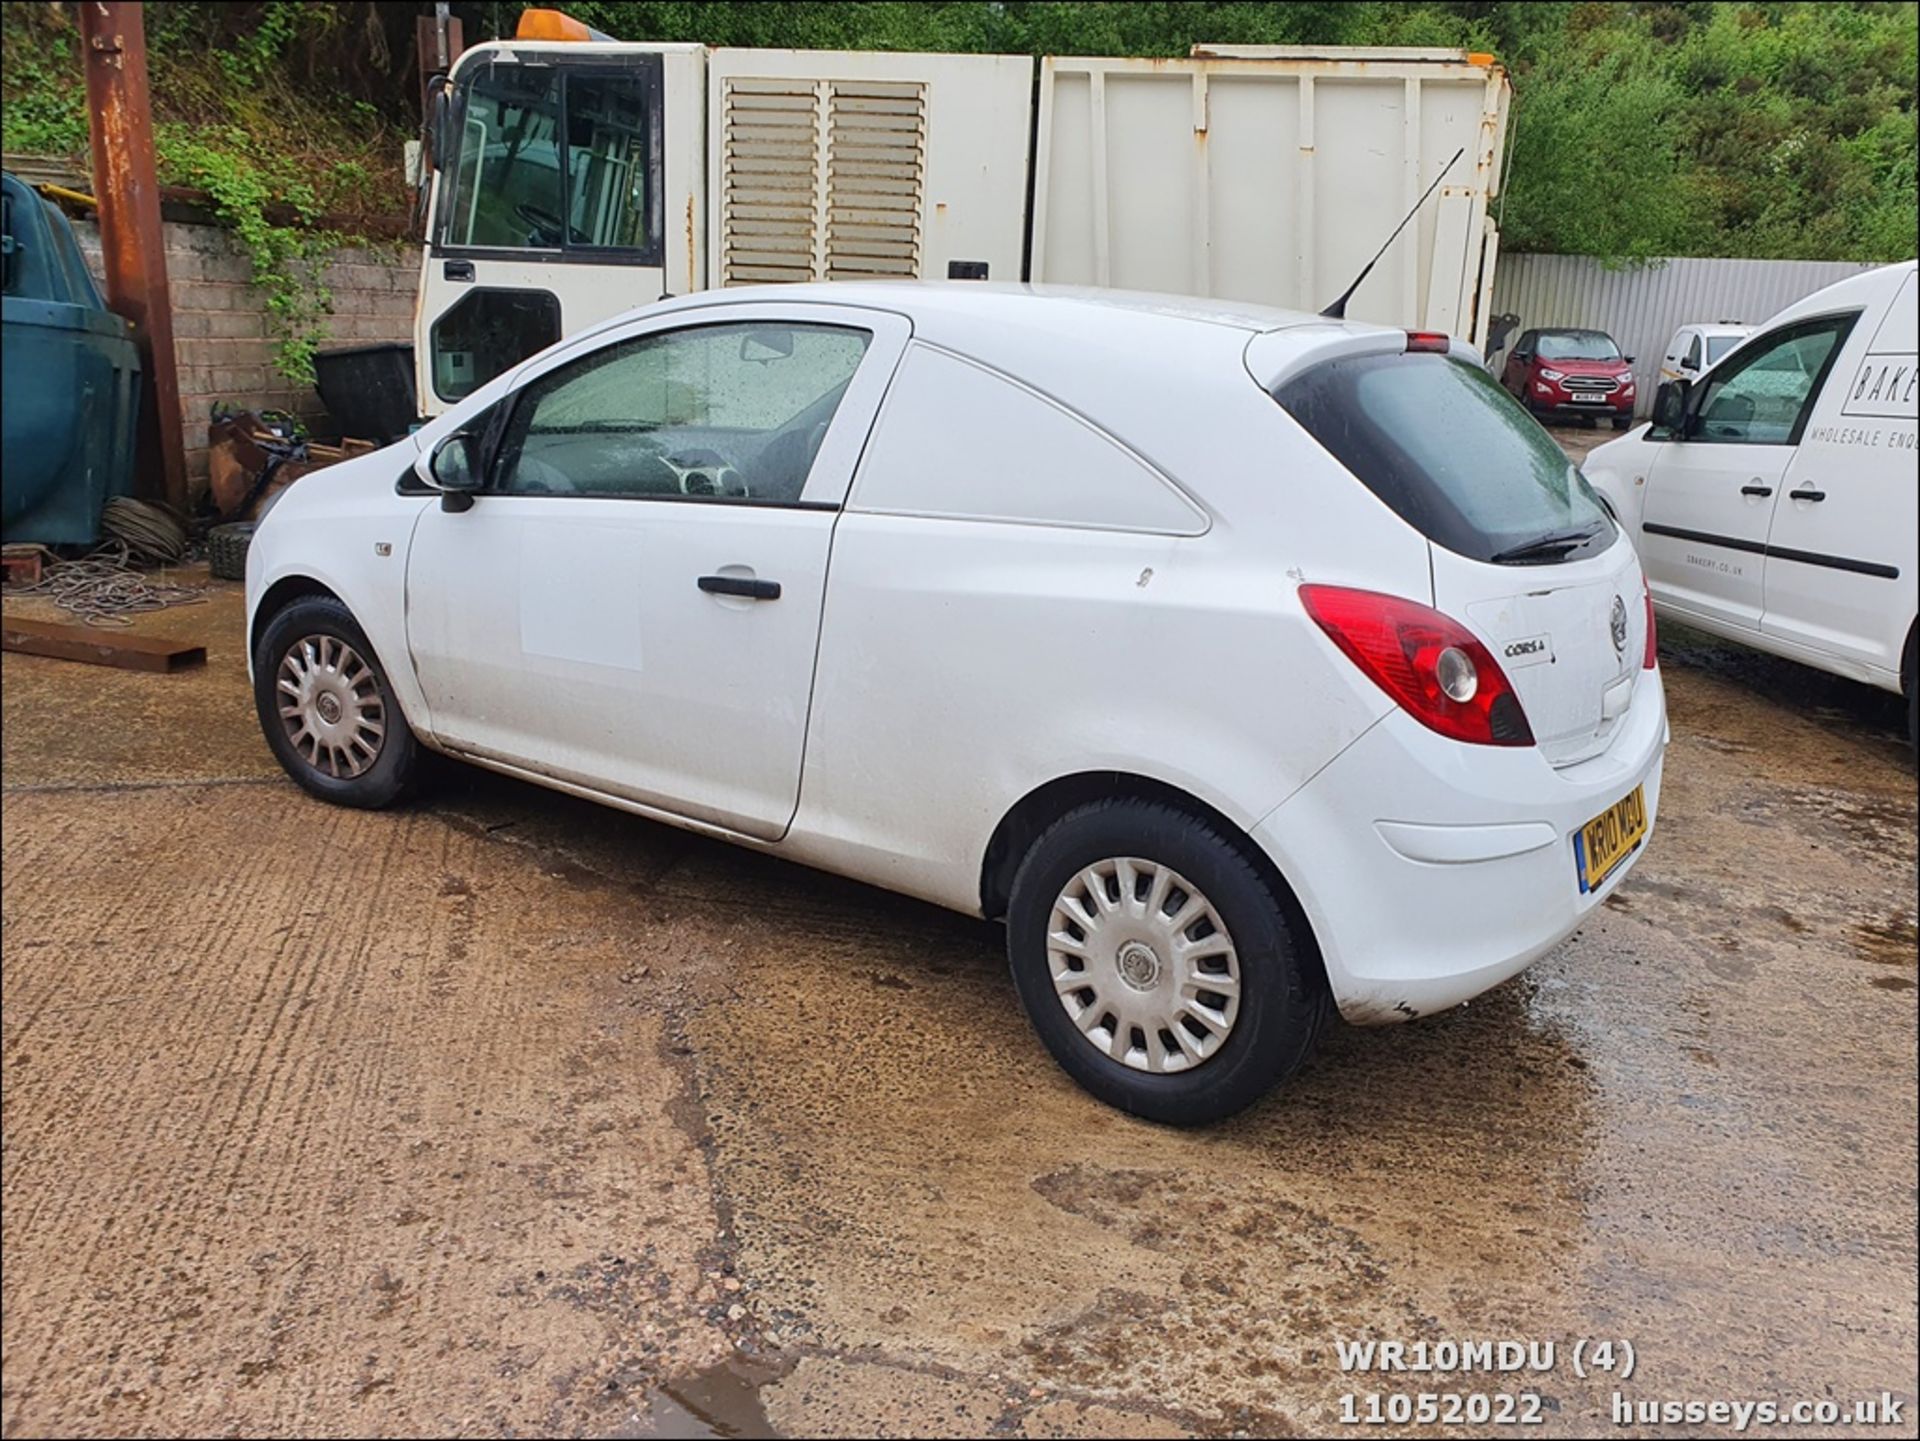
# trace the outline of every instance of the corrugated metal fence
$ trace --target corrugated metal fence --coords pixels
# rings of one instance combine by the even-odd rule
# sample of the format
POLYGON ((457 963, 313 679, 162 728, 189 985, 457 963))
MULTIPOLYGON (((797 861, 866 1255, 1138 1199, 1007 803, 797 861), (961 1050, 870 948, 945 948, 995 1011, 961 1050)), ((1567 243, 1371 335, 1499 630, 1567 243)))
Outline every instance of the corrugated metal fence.
POLYGON ((1660 259, 1641 266, 1610 270, 1591 257, 1508 253, 1499 257, 1493 292, 1493 315, 1516 314, 1520 321, 1508 344, 1523 330, 1546 325, 1578 326, 1605 330, 1635 362, 1640 414, 1651 411, 1663 349, 1682 324, 1722 321, 1759 325, 1788 305, 1836 281, 1876 267, 1868 263, 1694 258, 1660 259))

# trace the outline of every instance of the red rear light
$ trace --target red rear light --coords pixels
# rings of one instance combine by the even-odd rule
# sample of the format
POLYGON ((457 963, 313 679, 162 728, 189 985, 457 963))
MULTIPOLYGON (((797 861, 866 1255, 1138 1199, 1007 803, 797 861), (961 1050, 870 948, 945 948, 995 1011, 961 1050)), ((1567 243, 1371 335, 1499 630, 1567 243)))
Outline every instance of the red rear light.
POLYGON ((1320 585, 1302 585, 1298 593, 1307 612, 1358 667, 1418 721, 1442 735, 1468 743, 1503 746, 1532 746, 1535 740, 1517 695, 1496 660, 1465 627, 1431 608, 1400 598, 1367 591, 1320 585))
POLYGON ((1643 571, 1643 590, 1645 601, 1645 617, 1646 637, 1643 661, 1643 669, 1654 669, 1657 665, 1657 640, 1654 607, 1650 590, 1650 585, 1643 571))
POLYGON ((1449 349, 1450 339, 1447 334, 1435 332, 1419 332, 1409 331, 1407 335, 1407 341, 1405 349, 1407 353, 1424 352, 1446 353, 1449 349))

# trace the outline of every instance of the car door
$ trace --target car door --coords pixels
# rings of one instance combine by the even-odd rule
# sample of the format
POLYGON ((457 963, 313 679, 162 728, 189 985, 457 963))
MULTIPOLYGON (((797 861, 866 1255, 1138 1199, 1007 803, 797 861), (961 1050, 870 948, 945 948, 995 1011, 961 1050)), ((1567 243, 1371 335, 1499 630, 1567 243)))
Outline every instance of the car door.
POLYGON ((1853 317, 1829 316, 1795 322, 1753 342, 1708 375, 1690 398, 1681 436, 1650 435, 1664 442, 1649 469, 1642 525, 1642 558, 1655 598, 1668 607, 1709 623, 1757 632, 1762 616, 1764 561, 1774 506, 1820 381, 1831 366, 1853 317))
POLYGON ((411 540, 407 574, 409 647, 438 741, 449 749, 766 840, 782 836, 795 808, 831 533, 851 474, 911 327, 901 316, 835 305, 758 303, 702 307, 623 327, 531 366, 488 417, 484 485, 469 510, 428 509, 411 540))
POLYGON ((1510 393, 1524 400, 1527 374, 1537 336, 1537 331, 1526 331, 1514 344, 1503 369, 1502 384, 1510 393))
POLYGON ((1834 657, 1898 675, 1903 644, 1914 613, 1912 566, 1917 519, 1914 438, 1916 414, 1916 276, 1909 272, 1889 308, 1874 307, 1854 329, 1812 408, 1810 423, 1786 473, 1783 493, 1773 516, 1766 559, 1764 632, 1834 657))

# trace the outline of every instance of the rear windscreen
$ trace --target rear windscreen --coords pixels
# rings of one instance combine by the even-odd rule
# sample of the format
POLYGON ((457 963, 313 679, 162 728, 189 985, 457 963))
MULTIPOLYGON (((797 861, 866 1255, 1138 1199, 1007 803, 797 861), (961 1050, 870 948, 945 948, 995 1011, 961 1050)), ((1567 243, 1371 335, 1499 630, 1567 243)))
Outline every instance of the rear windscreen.
POLYGON ((1613 523, 1585 479, 1553 440, 1483 369, 1436 353, 1391 353, 1335 359, 1300 374, 1275 391, 1275 398, 1327 451, 1405 520, 1433 541, 1467 558, 1504 563, 1548 563, 1604 550, 1614 539, 1613 523))

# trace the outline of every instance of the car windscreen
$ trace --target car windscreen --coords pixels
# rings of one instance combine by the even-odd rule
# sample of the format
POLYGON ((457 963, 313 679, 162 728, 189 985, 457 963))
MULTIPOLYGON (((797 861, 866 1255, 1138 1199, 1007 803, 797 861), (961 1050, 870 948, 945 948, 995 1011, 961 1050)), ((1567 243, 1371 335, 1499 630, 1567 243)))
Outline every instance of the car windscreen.
POLYGON ((1620 359, 1620 351, 1611 338, 1599 332, 1542 332, 1538 339, 1536 353, 1541 360, 1585 360, 1602 361, 1620 359))
POLYGON ((1742 341, 1746 337, 1737 335, 1709 336, 1706 341, 1706 349, 1707 363, 1711 366, 1742 341))
POLYGON ((1436 353, 1390 353, 1338 358, 1309 369, 1280 386, 1274 397, 1325 449, 1399 515, 1434 542, 1468 558, 1498 563, 1539 564, 1595 553, 1612 543, 1616 529, 1585 478, 1550 437, 1483 369, 1436 353))

